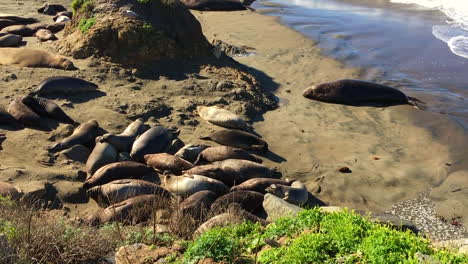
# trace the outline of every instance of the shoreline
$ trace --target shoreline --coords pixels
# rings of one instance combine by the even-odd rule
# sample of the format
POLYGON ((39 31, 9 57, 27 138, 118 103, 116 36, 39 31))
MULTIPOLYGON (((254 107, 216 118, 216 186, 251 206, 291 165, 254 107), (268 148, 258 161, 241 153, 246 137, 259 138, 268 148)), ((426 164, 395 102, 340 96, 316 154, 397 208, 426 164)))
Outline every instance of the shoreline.
MULTIPOLYGON (((247 11, 239 13, 194 13, 202 24, 205 34, 209 39, 216 38, 231 44, 251 46, 257 48, 255 56, 234 58, 240 63, 263 72, 275 81, 278 88, 271 91, 281 100, 279 109, 267 112, 260 121, 254 124, 254 129, 268 141, 273 151, 288 161, 279 164, 268 161, 267 165, 279 167, 286 176, 304 181, 314 196, 323 201, 332 205, 344 206, 358 210, 378 212, 388 211, 394 205, 417 198, 420 194, 432 189, 431 196, 438 214, 449 221, 453 218, 460 219, 467 226, 467 216, 460 211, 467 202, 463 195, 466 191, 461 175, 466 175, 466 164, 463 160, 467 153, 464 149, 468 143, 465 131, 447 116, 430 112, 420 111, 408 106, 397 106, 385 108, 353 107, 315 102, 302 98, 302 90, 313 84, 344 78, 358 78, 360 69, 347 68, 340 62, 325 56, 312 40, 306 38, 303 34, 280 23, 279 18, 247 11), (341 166, 348 166, 354 171, 350 174, 342 174, 335 171, 341 166), (455 182, 463 191, 453 193, 447 189, 455 182)), ((432 210, 419 210, 412 208, 412 215, 432 210)), ((437 225, 453 230, 449 225, 439 222, 437 225)), ((463 236, 458 229, 457 236, 463 236)))

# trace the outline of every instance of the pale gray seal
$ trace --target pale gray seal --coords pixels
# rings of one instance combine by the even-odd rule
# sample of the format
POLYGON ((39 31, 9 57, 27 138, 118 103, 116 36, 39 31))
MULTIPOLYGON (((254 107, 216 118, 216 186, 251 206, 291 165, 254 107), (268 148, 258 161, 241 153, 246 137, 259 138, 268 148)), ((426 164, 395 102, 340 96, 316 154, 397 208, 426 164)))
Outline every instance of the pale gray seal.
POLYGON ((203 106, 198 106, 197 111, 201 118, 213 124, 224 127, 228 128, 241 129, 246 129, 246 122, 242 118, 231 112, 227 110, 218 107, 212 106, 207 107, 203 106))
POLYGON ((113 163, 117 161, 118 152, 117 149, 108 143, 101 143, 97 142, 86 163, 86 170, 89 175, 93 175, 97 170, 106 165, 113 163))
POLYGON ((164 199, 172 199, 172 194, 160 186, 153 183, 141 180, 131 179, 125 179, 123 180, 118 180, 102 185, 93 187, 87 191, 88 196, 95 200, 99 206, 104 207, 117 203, 121 202, 128 199, 136 196, 143 195, 151 194, 159 196, 164 199))
POLYGON ((393 105, 408 104, 415 106, 419 106, 416 103, 422 102, 415 98, 409 97, 402 92, 392 87, 385 85, 360 80, 346 79, 336 81, 322 84, 317 86, 313 86, 307 89, 303 92, 303 96, 309 99, 321 101, 329 103, 342 104, 355 106, 362 105, 371 106, 375 104, 393 105))
POLYGON ((198 157, 198 156, 202 151, 210 146, 202 144, 190 144, 183 147, 177 152, 174 155, 178 157, 193 163, 194 162, 195 162, 198 157))
POLYGON ((157 171, 162 173, 167 171, 176 175, 180 175, 182 171, 188 170, 193 168, 193 164, 178 157, 165 153, 161 153, 157 154, 148 154, 144 156, 145 163, 153 168, 157 171))
POLYGON ((198 175, 188 175, 186 174, 181 176, 165 176, 163 185, 166 189, 179 196, 186 197, 200 191, 209 190, 221 195, 228 192, 228 187, 221 182, 204 176, 198 175))
POLYGON ((234 147, 243 149, 247 150, 251 150, 268 151, 268 145, 265 141, 258 137, 249 133, 237 130, 226 129, 226 130, 217 131, 208 136, 202 137, 199 139, 205 140, 209 140, 213 141, 222 145, 234 147))
POLYGON ((213 162, 220 161, 228 159, 235 159, 248 160, 253 161, 258 163, 262 163, 262 160, 254 156, 248 152, 242 149, 225 146, 219 146, 215 147, 210 147, 202 151, 199 155, 197 159, 194 164, 196 165, 204 161, 211 163, 213 162))
POLYGON ((276 169, 272 169, 258 163, 250 161, 245 160, 231 159, 226 160, 212 163, 212 165, 218 166, 224 171, 231 173, 231 175, 237 175, 237 178, 235 184, 240 184, 243 182, 253 178, 275 178, 279 179, 283 175, 278 171, 276 169))
POLYGON ((153 177, 154 181, 158 182, 158 177, 156 173, 152 168, 144 164, 132 161, 124 161, 122 162, 117 162, 106 165, 97 170, 95 173, 87 178, 83 185, 83 187, 87 189, 91 188, 95 186, 102 185, 111 182, 115 180, 126 179, 144 179, 148 176, 153 177))
POLYGON ((266 189, 267 192, 272 194, 288 202, 297 205, 305 204, 308 200, 308 192, 306 186, 302 182, 298 181, 294 181, 290 186, 279 184, 273 184, 266 189))

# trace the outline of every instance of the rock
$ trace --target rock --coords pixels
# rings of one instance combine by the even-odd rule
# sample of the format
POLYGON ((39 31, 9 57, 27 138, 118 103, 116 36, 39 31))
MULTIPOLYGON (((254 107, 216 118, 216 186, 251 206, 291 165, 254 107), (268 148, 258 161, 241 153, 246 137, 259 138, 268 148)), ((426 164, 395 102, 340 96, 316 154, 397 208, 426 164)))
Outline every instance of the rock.
POLYGON ((437 260, 435 259, 431 256, 423 254, 419 252, 418 251, 415 255, 415 257, 417 260, 419 264, 442 264, 437 260))
POLYGON ((464 239, 450 240, 442 241, 433 243, 434 246, 438 248, 445 248, 454 250, 458 250, 461 253, 468 254, 468 238, 462 238, 464 239))
POLYGON ((171 0, 167 1, 104 0, 94 0, 86 9, 76 5, 74 18, 65 29, 64 37, 59 43, 59 48, 61 52, 79 59, 87 58, 93 55, 97 57, 106 57, 114 62, 126 65, 140 66, 165 59, 188 58, 208 54, 210 49, 210 45, 204 36, 199 22, 180 1, 171 0), (90 27, 86 29, 80 28, 79 23, 83 20, 90 21, 90 27), (139 15, 136 17, 122 14, 121 10, 130 10, 139 15))
POLYGON ((74 129, 74 128, 72 125, 68 124, 66 125, 62 125, 58 128, 52 132, 51 136, 47 139, 50 141, 57 141, 61 139, 63 139, 69 136, 73 133, 74 129))
POLYGON ((323 206, 321 207, 320 208, 321 212, 328 213, 330 213, 339 212, 344 210, 344 208, 336 206, 323 206))
POLYGON ((72 147, 72 148, 64 150, 59 153, 59 156, 63 156, 65 159, 85 164, 91 152, 88 148, 82 145, 76 145, 72 147))
POLYGON ((410 230, 416 234, 420 233, 419 232, 419 229, 410 221, 405 220, 400 218, 397 216, 390 214, 384 213, 381 213, 377 214, 372 214, 370 219, 374 222, 381 224, 388 225, 393 228, 399 230, 403 231, 410 230))
POLYGON ((120 247, 115 255, 115 264, 137 264, 135 263, 143 264, 151 264, 157 262, 158 260, 175 253, 177 254, 177 252, 170 249, 166 247, 162 247, 155 249, 151 249, 148 245, 137 243, 132 245, 120 247))
POLYGON ((25 195, 19 200, 23 203, 35 209, 60 209, 64 206, 62 202, 57 196, 58 190, 51 184, 46 182, 42 184, 30 184, 33 186, 28 186, 30 190, 24 191, 25 195))
POLYGON ((204 259, 199 261, 198 264, 217 264, 219 263, 213 260, 215 259, 210 258, 206 258, 204 259))
POLYGON ((295 216, 303 209, 295 205, 289 203, 269 193, 264 196, 263 207, 268 215, 267 220, 270 221, 274 221, 277 219, 282 217, 295 216))
POLYGON ((87 196, 86 192, 82 187, 82 182, 60 181, 54 184, 54 186, 57 191, 57 197, 63 201, 69 203, 77 204, 78 203, 86 203, 89 201, 89 197, 87 196))
POLYGON ((15 251, 9 244, 6 236, 2 234, 0 234, 0 260, 2 264, 13 264, 17 263, 17 256, 15 251))

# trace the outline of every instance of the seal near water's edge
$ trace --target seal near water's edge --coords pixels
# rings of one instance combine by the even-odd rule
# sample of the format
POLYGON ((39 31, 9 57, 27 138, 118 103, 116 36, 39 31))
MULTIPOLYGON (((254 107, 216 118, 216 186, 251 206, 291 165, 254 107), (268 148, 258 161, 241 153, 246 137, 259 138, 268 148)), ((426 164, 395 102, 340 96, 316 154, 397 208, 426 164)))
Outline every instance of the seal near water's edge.
POLYGON ((392 87, 376 83, 366 81, 349 79, 343 79, 310 87, 303 92, 303 96, 309 99, 316 100, 329 103, 342 104, 354 106, 364 105, 365 106, 375 106, 376 104, 391 105, 409 104, 418 108, 423 108, 425 107, 420 105, 421 101, 413 97, 409 97, 402 92, 392 87))
POLYGON ((72 70, 76 69, 72 62, 66 58, 62 56, 53 54, 45 51, 33 49, 25 48, 0 48, 0 65, 10 65, 22 67, 36 67, 55 68, 67 70, 72 70))

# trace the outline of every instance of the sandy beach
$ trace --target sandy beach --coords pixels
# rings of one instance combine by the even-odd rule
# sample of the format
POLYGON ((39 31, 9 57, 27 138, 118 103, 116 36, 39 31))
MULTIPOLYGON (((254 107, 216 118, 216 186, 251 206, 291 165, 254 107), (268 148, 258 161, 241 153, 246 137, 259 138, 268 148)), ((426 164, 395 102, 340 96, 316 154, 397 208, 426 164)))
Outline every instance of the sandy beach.
MULTIPOLYGON (((150 78, 133 75, 129 69, 95 59, 72 60, 80 70, 71 72, 53 69, 0 67, 2 86, 0 90, 0 105, 6 108, 13 97, 30 92, 33 86, 49 76, 62 75, 81 77, 99 83, 100 94, 56 100, 68 114, 81 123, 95 118, 105 130, 120 132, 133 120, 140 117, 148 122, 181 129, 180 138, 186 143, 202 143, 199 137, 218 129, 201 119, 194 110, 197 104, 225 104, 226 108, 249 119, 255 132, 268 142, 271 152, 265 155, 264 164, 278 168, 285 178, 302 180, 314 196, 323 203, 378 213, 388 211, 420 224, 419 228, 429 232, 437 228, 447 231, 434 237, 440 239, 465 237, 468 221, 468 179, 468 138, 465 130, 448 116, 417 109, 409 105, 386 107, 355 107, 331 104, 308 100, 302 96, 302 91, 312 85, 344 78, 359 78, 360 70, 345 67, 337 61, 323 56, 313 42, 297 32, 282 25, 274 18, 248 10, 236 12, 192 12, 200 22, 207 40, 217 39, 233 45, 251 47, 254 54, 234 58, 240 65, 230 62, 197 62, 187 66, 191 71, 181 76, 166 74, 150 78), (234 96, 236 90, 212 91, 212 83, 228 79, 233 85, 250 91, 251 97, 234 96), (430 226, 424 221, 417 222, 425 212, 431 212, 437 227, 430 226), (339 173, 338 168, 349 167, 353 173, 339 173), (421 202, 417 199, 424 192, 429 197, 421 202), (280 106, 274 110, 274 96, 280 106), (263 90, 274 95, 261 95, 263 90), (455 220, 463 226, 453 224, 455 220), (405 201, 405 206, 397 206, 405 201)), ((0 129, 7 137, 0 151, 0 181, 7 181, 27 191, 42 185, 46 181, 54 183, 61 197, 79 196, 83 178, 84 164, 51 155, 45 148, 70 133, 71 127, 62 124, 49 132, 30 129, 14 130, 0 129)), ((49 17, 37 14, 36 10, 43 2, 0 0, 0 9, 4 13, 31 16, 46 21, 49 17)), ((74 202, 69 199, 64 204, 79 216, 96 210, 97 206, 94 202, 74 202)), ((34 47, 52 51, 56 49, 53 43, 40 43, 32 37, 27 39, 27 47, 34 47)), ((60 0, 59 3, 69 6, 71 1, 60 0)), ((177 65, 173 69, 185 70, 177 65)))

